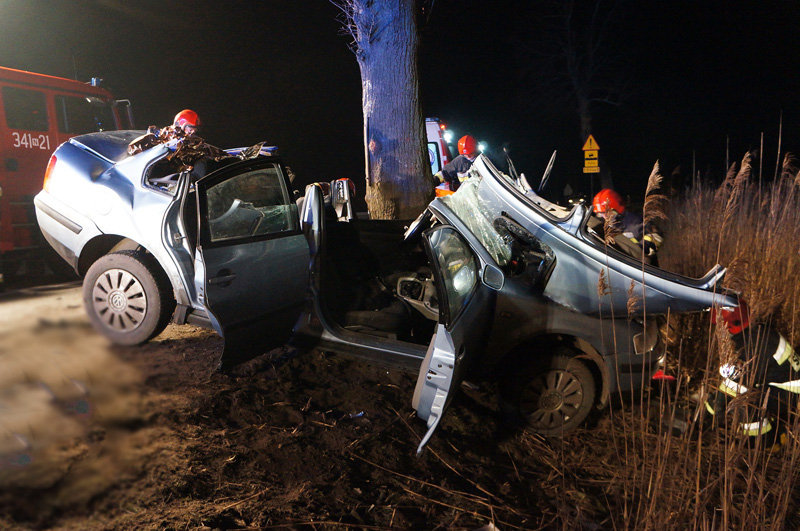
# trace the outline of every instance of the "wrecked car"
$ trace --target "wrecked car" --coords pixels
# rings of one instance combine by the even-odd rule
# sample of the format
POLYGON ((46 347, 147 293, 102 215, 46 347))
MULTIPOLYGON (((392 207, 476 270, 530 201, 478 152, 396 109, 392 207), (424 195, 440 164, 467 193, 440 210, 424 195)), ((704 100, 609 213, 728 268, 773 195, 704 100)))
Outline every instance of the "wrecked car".
POLYGON ((737 300, 717 287, 726 270, 717 266, 701 279, 691 279, 648 266, 605 243, 590 227, 591 213, 581 203, 568 210, 539 197, 526 183, 501 172, 483 155, 475 160, 470 178, 452 195, 434 199, 414 222, 358 219, 353 213, 348 179, 308 186, 300 200, 294 198, 283 160, 272 151, 247 160, 227 159, 199 176, 191 171, 171 173, 164 161, 171 147, 162 144, 130 157, 126 146, 140 131, 89 134, 71 139, 56 150, 47 169, 44 188, 35 198, 37 218, 47 241, 82 277, 85 308, 95 328, 115 343, 132 345, 150 340, 171 321, 211 327, 225 339, 220 366, 226 369, 288 341, 419 373, 411 404, 428 426, 420 450, 433 434, 460 383, 469 375, 499 375, 503 400, 533 431, 556 436, 581 424, 594 407, 604 407, 613 391, 634 389, 648 382, 666 351, 658 317, 670 312, 701 311, 716 305, 735 307, 737 300))

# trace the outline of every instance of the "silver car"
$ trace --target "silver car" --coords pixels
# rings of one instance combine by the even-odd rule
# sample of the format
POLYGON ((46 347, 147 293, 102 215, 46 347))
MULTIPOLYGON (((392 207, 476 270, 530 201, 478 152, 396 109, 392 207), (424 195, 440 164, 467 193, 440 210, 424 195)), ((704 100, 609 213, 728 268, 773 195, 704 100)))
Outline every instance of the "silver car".
POLYGON ((159 333, 169 321, 212 327, 226 340, 219 364, 223 370, 290 340, 299 346, 320 348, 419 373, 411 404, 429 428, 419 448, 427 444, 463 378, 501 377, 502 401, 535 431, 554 436, 581 424, 593 408, 605 406, 613 389, 630 390, 646 384, 666 352, 658 326, 663 314, 737 305, 737 298, 716 288, 726 270, 715 266, 703 279, 689 279, 647 265, 607 245, 587 225, 592 213, 580 204, 568 211, 537 195, 518 179, 504 174, 482 155, 475 161, 470 179, 453 195, 435 199, 414 223, 357 219, 353 214, 348 180, 310 185, 300 201, 292 191, 282 159, 268 150, 245 161, 235 157, 177 174, 168 161, 171 145, 159 145, 132 157, 127 154, 127 144, 141 132, 123 131, 81 135, 59 146, 50 162, 43 191, 35 197, 37 219, 47 241, 84 279, 84 303, 94 327, 116 344, 142 344, 159 333), (629 299, 640 301, 629 315, 629 299))

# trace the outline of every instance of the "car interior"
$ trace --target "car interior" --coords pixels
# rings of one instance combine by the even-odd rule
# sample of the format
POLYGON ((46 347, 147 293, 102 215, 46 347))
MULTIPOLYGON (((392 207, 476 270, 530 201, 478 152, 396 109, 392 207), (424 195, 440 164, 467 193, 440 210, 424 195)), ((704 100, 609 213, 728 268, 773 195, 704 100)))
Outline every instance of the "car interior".
POLYGON ((377 220, 354 220, 347 222, 337 222, 331 215, 326 226, 326 241, 321 275, 322 299, 330 318, 345 329, 377 336, 420 344, 427 344, 432 336, 438 317, 438 296, 431 267, 423 247, 420 233, 408 240, 403 239, 406 228, 404 222, 377 220))
MULTIPOLYGON (((429 342, 439 317, 439 296, 432 268, 423 246, 423 232, 438 222, 427 208, 414 222, 353 219, 347 222, 337 222, 337 215, 332 205, 327 204, 326 237, 321 280, 324 303, 333 320, 346 329, 422 344, 429 342)), ((524 275, 534 289, 542 289, 555 264, 554 252, 508 216, 503 215, 493 220, 473 213, 485 210, 474 203, 478 198, 466 188, 462 193, 449 195, 443 200, 471 230, 508 275, 524 275)))

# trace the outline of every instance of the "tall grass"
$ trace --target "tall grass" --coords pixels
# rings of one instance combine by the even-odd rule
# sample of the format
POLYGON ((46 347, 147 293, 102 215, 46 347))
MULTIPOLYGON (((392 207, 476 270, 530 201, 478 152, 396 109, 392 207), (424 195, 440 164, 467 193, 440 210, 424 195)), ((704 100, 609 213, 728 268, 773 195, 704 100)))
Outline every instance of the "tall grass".
MULTIPOLYGON (((552 493, 572 505, 572 510, 559 510, 554 516, 565 528, 598 526, 619 529, 779 529, 800 527, 800 491, 797 487, 800 461, 800 425, 793 411, 785 428, 788 438, 782 448, 775 452, 770 439, 744 437, 738 423, 759 417, 766 407, 763 393, 747 393, 730 402, 727 408, 711 418, 702 404, 709 391, 719 386, 719 364, 736 355, 730 336, 723 327, 713 327, 707 314, 669 318, 667 329, 669 334, 668 365, 678 379, 671 386, 650 387, 634 401, 616 400, 598 428, 573 435, 581 443, 551 447, 529 440, 533 450, 545 460, 560 463, 561 476, 552 493)), ((748 153, 739 164, 732 165, 721 185, 697 184, 684 195, 671 200, 668 219, 661 224, 666 240, 659 254, 661 268, 698 278, 718 262, 729 269, 722 285, 739 292, 751 308, 751 322, 772 323, 795 347, 800 339, 800 285, 795 272, 800 271, 800 180, 793 157, 787 156, 777 180, 762 187, 753 178, 754 157, 748 153)), ((745 348, 746 359, 756 353, 762 338, 750 337, 745 348)), ((756 381, 742 382, 752 389, 756 381)))
POLYGON ((738 170, 733 165, 724 182, 717 188, 703 183, 690 189, 686 196, 673 201, 670 211, 670 220, 665 227, 666 239, 659 258, 663 268, 690 276, 700 276, 716 262, 729 268, 723 285, 741 293, 749 305, 754 320, 772 319, 794 346, 800 338, 797 327, 800 310, 800 284, 796 277, 800 269, 800 185, 794 157, 790 154, 785 157, 782 172, 776 180, 761 189, 752 175, 752 155, 746 154, 738 170))

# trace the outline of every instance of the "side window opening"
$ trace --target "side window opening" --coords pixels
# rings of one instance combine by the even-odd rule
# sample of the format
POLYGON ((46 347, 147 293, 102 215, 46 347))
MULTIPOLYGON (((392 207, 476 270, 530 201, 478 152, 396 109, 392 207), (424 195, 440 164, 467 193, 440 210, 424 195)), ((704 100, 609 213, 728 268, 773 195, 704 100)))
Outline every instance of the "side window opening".
POLYGON ((505 212, 501 212, 501 216, 494 220, 493 225, 511 250, 511 256, 505 268, 508 273, 515 275, 529 274, 533 285, 544 288, 556 262, 556 256, 551 247, 543 242, 511 217, 505 212))
POLYGON ((9 86, 2 88, 3 105, 5 110, 6 120, 6 125, 11 129, 34 131, 49 131, 49 123, 47 114, 45 94, 41 92, 9 86))
POLYGON ((164 158, 162 158, 149 166, 146 171, 145 178, 145 182, 150 186, 169 193, 174 193, 179 174, 176 169, 173 163, 164 158))

